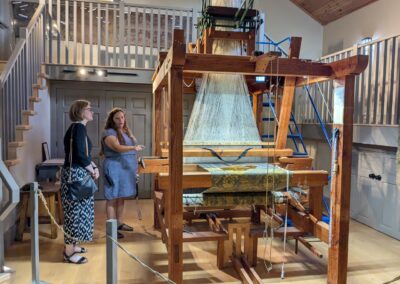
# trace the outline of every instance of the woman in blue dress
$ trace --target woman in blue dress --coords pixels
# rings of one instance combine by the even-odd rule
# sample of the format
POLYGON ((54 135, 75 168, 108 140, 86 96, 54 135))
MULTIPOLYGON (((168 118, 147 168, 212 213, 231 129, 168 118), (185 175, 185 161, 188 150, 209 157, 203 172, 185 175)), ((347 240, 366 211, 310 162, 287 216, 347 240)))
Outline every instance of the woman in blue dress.
MULTIPOLYGON (((136 195, 137 151, 143 150, 144 146, 138 145, 136 139, 133 135, 127 124, 124 111, 119 108, 114 108, 108 115, 105 126, 102 142, 102 153, 104 156, 103 166, 104 188, 104 192, 106 200, 107 216, 108 219, 116 219, 118 222, 118 230, 121 231, 133 231, 133 228, 123 222, 122 218, 124 206, 124 199, 136 195)), ((118 239, 124 236, 118 232, 118 239)))

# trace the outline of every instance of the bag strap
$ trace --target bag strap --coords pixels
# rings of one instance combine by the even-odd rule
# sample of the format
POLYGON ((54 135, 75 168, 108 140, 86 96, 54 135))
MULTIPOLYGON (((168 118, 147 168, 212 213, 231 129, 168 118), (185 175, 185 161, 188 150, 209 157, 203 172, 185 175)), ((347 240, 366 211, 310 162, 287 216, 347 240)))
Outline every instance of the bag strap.
POLYGON ((72 126, 70 136, 70 145, 69 160, 69 164, 70 168, 68 182, 71 183, 71 179, 72 165, 72 159, 73 143, 73 131, 75 126, 75 122, 72 126))
MULTIPOLYGON (((72 160, 73 142, 73 131, 76 123, 75 122, 72 126, 71 130, 70 139, 70 144, 69 161, 70 169, 68 181, 70 184, 72 180, 71 176, 72 168, 72 160)), ((86 149, 86 156, 89 156, 88 151, 88 142, 87 135, 85 139, 86 149)))

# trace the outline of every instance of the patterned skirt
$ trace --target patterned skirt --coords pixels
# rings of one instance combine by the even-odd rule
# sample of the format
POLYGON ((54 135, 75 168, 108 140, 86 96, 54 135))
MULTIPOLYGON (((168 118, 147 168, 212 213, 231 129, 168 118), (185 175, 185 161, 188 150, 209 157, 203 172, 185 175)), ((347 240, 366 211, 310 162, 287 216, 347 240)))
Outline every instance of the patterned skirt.
MULTIPOLYGON (((74 240, 64 235, 64 240, 65 244, 76 244, 80 242, 91 241, 93 238, 94 216, 94 196, 80 200, 73 200, 69 199, 67 182, 70 172, 69 168, 62 168, 61 185, 61 196, 64 214, 64 231, 74 238, 74 240)), ((85 169, 81 167, 72 167, 71 176, 72 180, 79 180, 80 177, 83 177, 87 174, 85 169)))

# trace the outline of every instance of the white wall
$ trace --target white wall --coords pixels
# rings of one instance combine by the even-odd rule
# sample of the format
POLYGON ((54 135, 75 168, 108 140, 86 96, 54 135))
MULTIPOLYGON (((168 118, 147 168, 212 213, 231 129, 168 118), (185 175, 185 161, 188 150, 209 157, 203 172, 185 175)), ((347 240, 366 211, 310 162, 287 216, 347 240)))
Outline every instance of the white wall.
POLYGON ((376 39, 390 36, 400 34, 400 18, 398 14, 400 10, 400 0, 379 0, 327 25, 324 27, 323 44, 323 51, 324 55, 338 51, 350 47, 366 37, 370 37, 376 39))
POLYGON ((298 36, 302 37, 302 45, 300 57, 306 59, 314 59, 319 58, 322 54, 323 26, 313 19, 291 2, 288 0, 256 0, 255 8, 265 12, 265 33, 275 41, 279 41, 288 36, 298 36))
POLYGON ((51 129, 50 124, 50 98, 48 89, 44 90, 39 90, 39 96, 42 100, 38 103, 35 103, 35 110, 38 114, 30 117, 29 124, 32 125, 32 130, 26 131, 24 134, 24 139, 27 143, 26 145, 18 150, 18 158, 22 160, 21 163, 11 168, 10 171, 19 186, 26 184, 35 180, 35 166, 42 161, 42 142, 47 142, 50 146, 50 133, 51 129))

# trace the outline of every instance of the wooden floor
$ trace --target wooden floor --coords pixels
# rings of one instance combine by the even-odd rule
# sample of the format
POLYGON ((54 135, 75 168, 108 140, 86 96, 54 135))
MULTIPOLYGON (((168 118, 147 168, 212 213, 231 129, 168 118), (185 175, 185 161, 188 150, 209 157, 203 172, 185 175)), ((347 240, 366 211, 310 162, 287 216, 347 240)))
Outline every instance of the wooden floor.
MULTIPOLYGON (((350 242, 348 283, 355 284, 400 283, 400 242, 354 221, 350 225, 350 242)), ((75 265, 62 263, 63 240, 60 233, 55 241, 41 236, 40 245, 41 280, 52 284, 106 283, 106 251, 104 234, 105 228, 105 203, 101 201, 96 203, 95 241, 85 246, 89 251, 88 255, 89 263, 82 265, 75 265)), ((318 259, 312 255, 299 243, 300 251, 298 255, 293 254, 294 242, 290 241, 287 248, 285 271, 286 275, 285 279, 280 280, 280 272, 282 256, 282 241, 275 239, 272 252, 273 270, 268 274, 261 258, 256 269, 266 283, 326 283, 326 265, 327 245, 319 242, 312 243, 324 254, 324 259, 318 259)), ((167 254, 165 246, 160 242, 160 234, 152 229, 152 200, 144 200, 139 202, 143 215, 143 221, 138 221, 135 201, 129 201, 125 209, 127 222, 135 227, 135 233, 126 233, 121 242, 127 249, 139 257, 146 263, 162 273, 167 273, 167 254)), ((211 242, 184 244, 184 283, 240 283, 237 273, 231 268, 221 271, 216 268, 216 242, 211 242)), ((31 275, 30 250, 29 234, 25 234, 23 243, 16 243, 6 251, 6 265, 16 270, 10 281, 15 284, 30 283, 31 275)), ((118 256, 118 275, 119 283, 163 283, 120 250, 118 256)), ((259 239, 259 256, 269 255, 269 245, 265 253, 265 240, 259 239)), ((41 230, 45 230, 47 225, 41 225, 41 230)))

